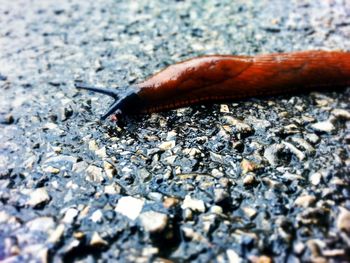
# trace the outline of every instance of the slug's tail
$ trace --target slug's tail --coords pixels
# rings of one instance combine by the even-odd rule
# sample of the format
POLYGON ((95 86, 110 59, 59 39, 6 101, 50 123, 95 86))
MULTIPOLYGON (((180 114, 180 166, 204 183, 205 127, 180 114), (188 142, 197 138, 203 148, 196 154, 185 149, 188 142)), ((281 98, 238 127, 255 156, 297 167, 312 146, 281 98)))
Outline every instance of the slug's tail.
POLYGON ((114 102, 111 104, 109 108, 105 114, 101 116, 101 119, 104 120, 110 115, 115 112, 117 113, 115 114, 119 114, 122 112, 118 112, 120 107, 120 104, 122 100, 119 97, 118 91, 113 89, 99 88, 90 86, 85 83, 81 82, 75 82, 75 87, 78 89, 82 89, 92 91, 98 93, 99 93, 110 96, 110 97, 114 98, 114 102))

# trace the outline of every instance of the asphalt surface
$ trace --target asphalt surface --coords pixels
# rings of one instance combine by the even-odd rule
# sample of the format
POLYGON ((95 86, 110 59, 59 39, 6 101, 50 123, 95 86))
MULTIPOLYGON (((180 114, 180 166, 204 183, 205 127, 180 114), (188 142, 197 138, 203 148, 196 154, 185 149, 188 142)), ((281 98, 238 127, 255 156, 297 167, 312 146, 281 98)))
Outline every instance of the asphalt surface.
POLYGON ((137 82, 170 64, 203 54, 228 54, 251 55, 263 53, 318 49, 350 51, 350 6, 348 1, 150 1, 14 1, 4 0, 0 8, 0 262, 92 262, 96 261, 141 262, 306 262, 347 262, 350 257, 350 182, 349 174, 350 114, 349 100, 350 89, 319 91, 211 105, 203 105, 133 118, 118 126, 111 120, 100 122, 99 117, 106 109, 111 100, 100 95, 77 91, 74 87, 75 79, 103 87, 123 87, 137 82))

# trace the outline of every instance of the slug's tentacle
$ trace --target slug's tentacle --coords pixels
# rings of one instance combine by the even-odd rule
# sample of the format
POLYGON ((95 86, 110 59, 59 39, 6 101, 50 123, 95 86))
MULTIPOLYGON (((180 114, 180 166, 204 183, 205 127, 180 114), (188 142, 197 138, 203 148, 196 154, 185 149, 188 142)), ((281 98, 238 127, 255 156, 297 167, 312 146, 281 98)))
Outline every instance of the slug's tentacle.
POLYGON ((119 90, 110 88, 100 88, 92 86, 82 82, 77 81, 74 86, 78 89, 83 89, 110 96, 110 97, 114 98, 114 102, 110 106, 106 112, 106 113, 101 116, 101 120, 105 120, 109 116, 114 113, 117 115, 127 114, 137 111, 137 107, 141 107, 142 103, 135 91, 139 90, 136 88, 128 88, 126 92, 123 92, 119 90))
POLYGON ((260 55, 251 57, 245 56, 216 55, 199 57, 184 61, 170 66, 152 76, 144 81, 125 89, 106 89, 91 87, 83 83, 76 83, 76 87, 104 94, 116 99, 102 119, 104 119, 114 112, 119 115, 123 115, 154 112, 182 107, 200 103, 247 98, 257 96, 284 94, 291 91, 303 91, 328 87, 332 88, 350 86, 350 52, 330 51, 304 51, 300 52, 260 55))
POLYGON ((78 89, 82 89, 91 91, 107 95, 113 97, 114 99, 118 99, 119 97, 119 95, 117 91, 113 89, 109 88, 101 88, 90 86, 83 82, 77 81, 75 83, 75 87, 78 89))
POLYGON ((110 96, 113 98, 114 98, 114 102, 111 104, 109 108, 105 114, 101 116, 101 120, 105 120, 108 116, 115 112, 118 114, 119 105, 121 101, 119 98, 118 92, 116 90, 109 88, 101 88, 90 86, 85 83, 81 82, 75 82, 75 87, 78 89, 82 89, 92 91, 98 93, 99 93, 110 96))

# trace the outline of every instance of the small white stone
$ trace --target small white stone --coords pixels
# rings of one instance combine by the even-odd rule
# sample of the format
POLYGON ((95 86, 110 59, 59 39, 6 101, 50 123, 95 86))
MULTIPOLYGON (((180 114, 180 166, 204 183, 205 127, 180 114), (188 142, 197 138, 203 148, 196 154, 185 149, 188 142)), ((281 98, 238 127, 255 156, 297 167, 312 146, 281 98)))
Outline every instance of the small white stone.
POLYGON ((314 173, 310 176, 310 180, 311 184, 316 185, 318 185, 320 183, 322 176, 320 173, 314 173))
POLYGON ((27 222, 26 225, 30 231, 37 231, 48 232, 48 231, 53 229, 55 225, 53 218, 49 217, 38 217, 27 222))
POLYGON ((300 196, 295 200, 294 204, 298 206, 300 206, 306 208, 315 203, 316 199, 316 197, 311 195, 302 195, 304 196, 300 196))
POLYGON ((350 120, 350 112, 344 109, 336 109, 332 110, 331 114, 337 118, 340 119, 350 120))
POLYGON ((90 241, 90 245, 95 246, 104 246, 108 245, 107 241, 106 241, 103 239, 101 237, 97 232, 94 232, 92 236, 90 241))
POLYGON ((305 160, 305 154, 298 149, 293 145, 290 143, 283 141, 283 144, 298 158, 301 162, 304 158, 305 160))
POLYGON ((130 196, 126 196, 128 197, 123 197, 119 200, 115 209, 115 211, 127 217, 131 220, 135 220, 139 215, 143 207, 145 201, 142 199, 135 198, 130 196))
POLYGON ((317 137, 317 135, 312 133, 313 134, 307 134, 305 137, 309 142, 314 144, 318 143, 320 139, 318 135, 317 137))
POLYGON ((224 123, 228 124, 234 127, 237 132, 242 133, 247 133, 252 131, 252 127, 248 124, 240 120, 234 118, 230 116, 224 116, 222 119, 224 123))
POLYGON ((41 204, 48 202, 50 200, 50 196, 48 194, 46 190, 46 188, 42 187, 43 188, 38 188, 34 190, 34 191, 30 193, 29 199, 27 202, 28 205, 34 207, 41 204))
POLYGON ((160 144, 159 147, 160 150, 165 151, 171 149, 175 147, 175 140, 170 140, 172 141, 167 141, 160 144))
POLYGON ((182 205, 181 206, 182 209, 184 209, 188 208, 192 210, 192 211, 205 212, 205 205, 203 201, 202 200, 194 199, 189 195, 186 195, 185 199, 184 200, 182 205))
POLYGON ((257 210, 253 208, 249 207, 243 207, 242 209, 244 213, 247 217, 251 219, 255 217, 257 213, 257 210))
POLYGON ((112 179, 116 173, 116 171, 113 165, 108 162, 104 161, 103 164, 104 170, 109 179, 112 179))
POLYGON ((107 156, 106 152, 106 148, 105 146, 95 151, 95 154, 101 158, 106 158, 107 156))
POLYGON ((88 146, 89 150, 94 151, 94 152, 98 150, 98 146, 95 140, 92 140, 88 142, 88 146))
POLYGON ((220 171, 217 169, 213 169, 211 173, 213 177, 214 175, 215 178, 219 178, 223 176, 224 174, 220 171))
POLYGON ((60 171, 60 169, 50 166, 47 166, 43 168, 43 171, 47 173, 58 174, 60 171))
POLYGON ((64 232, 65 228, 66 227, 62 224, 61 224, 59 225, 58 225, 56 229, 51 233, 48 239, 48 242, 53 243, 58 243, 60 240, 64 232))
POLYGON ((228 105, 224 104, 221 104, 220 107, 220 112, 225 113, 229 113, 230 112, 229 109, 228 105))
POLYGON ((187 148, 183 150, 183 153, 188 155, 192 157, 196 155, 196 154, 200 154, 201 152, 199 149, 195 148, 187 148))
POLYGON ((75 218, 77 217, 78 213, 79 213, 77 209, 73 208, 69 208, 65 213, 65 214, 62 220, 63 223, 69 224, 73 223, 75 218))
POLYGON ((229 248, 226 252, 226 253, 228 260, 229 263, 238 263, 242 262, 242 260, 239 256, 234 250, 230 249, 229 248))
POLYGON ((214 205, 210 207, 210 212, 215 214, 219 214, 219 215, 223 213, 223 209, 222 207, 217 205, 214 205))
POLYGON ((251 174, 247 174, 243 179, 243 185, 247 186, 253 184, 256 180, 255 175, 250 173, 251 174))
POLYGON ((120 193, 121 189, 119 185, 113 184, 109 184, 111 185, 106 185, 104 189, 104 192, 111 195, 118 194, 120 193))
POLYGON ((174 140, 176 138, 177 134, 175 131, 171 131, 167 133, 167 135, 166 140, 169 141, 174 140))
POLYGON ((97 210, 91 215, 90 219, 94 222, 97 223, 97 222, 101 222, 102 220, 103 214, 101 210, 97 210))
POLYGON ((92 165, 90 165, 86 170, 87 175, 86 178, 88 181, 97 182, 95 183, 100 183, 104 180, 103 176, 102 172, 103 173, 102 169, 96 166, 92 165))
POLYGON ((174 155, 164 158, 164 160, 167 164, 172 165, 174 164, 175 160, 177 157, 177 155, 174 155))
POLYGON ((333 124, 329 121, 322 121, 324 122, 319 122, 311 125, 311 128, 314 130, 321 132, 328 132, 328 133, 333 131, 334 129, 335 131, 335 128, 333 124))
POLYGON ((168 216, 165 214, 153 211, 148 211, 141 214, 140 217, 141 222, 145 230, 151 233, 154 233, 163 231, 167 225, 168 220, 168 216))
POLYGON ((338 216, 336 223, 338 229, 345 232, 350 233, 350 211, 345 208, 339 206, 340 212, 338 216))

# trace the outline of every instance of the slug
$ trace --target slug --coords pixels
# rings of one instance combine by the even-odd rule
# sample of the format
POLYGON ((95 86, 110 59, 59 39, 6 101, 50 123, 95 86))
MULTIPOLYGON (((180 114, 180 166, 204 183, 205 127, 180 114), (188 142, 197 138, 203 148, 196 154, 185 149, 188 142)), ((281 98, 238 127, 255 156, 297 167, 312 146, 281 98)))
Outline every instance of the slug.
POLYGON ((234 100, 260 96, 283 94, 293 91, 302 91, 329 87, 350 86, 350 52, 330 51, 303 51, 289 53, 267 54, 252 56, 213 55, 193 58, 170 66, 141 82, 122 91, 118 89, 107 89, 92 87, 80 82, 75 83, 76 88, 88 90, 112 96, 115 100, 105 115, 101 116, 103 120, 115 112, 117 116, 155 112, 182 107, 200 103, 234 100))

